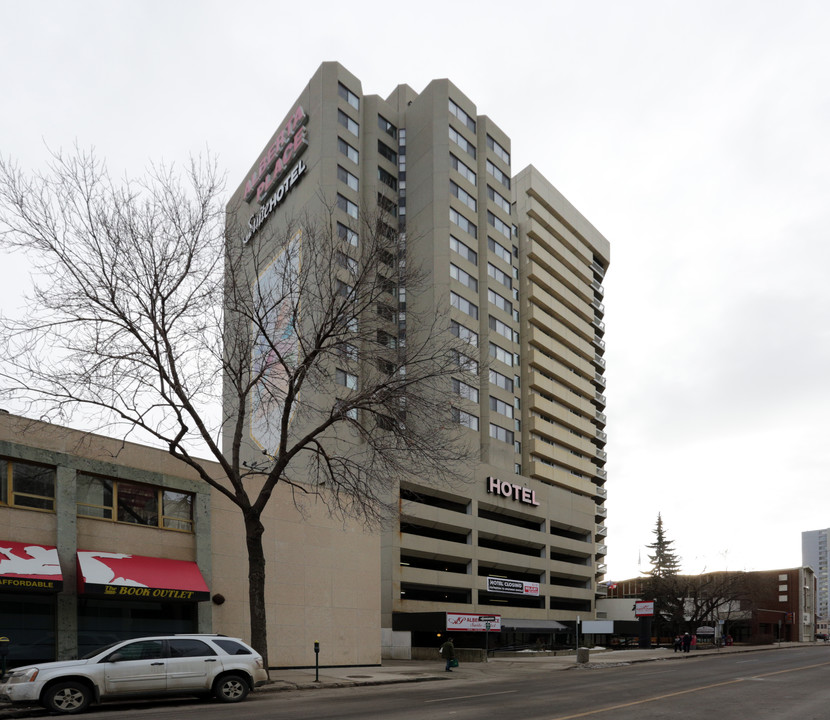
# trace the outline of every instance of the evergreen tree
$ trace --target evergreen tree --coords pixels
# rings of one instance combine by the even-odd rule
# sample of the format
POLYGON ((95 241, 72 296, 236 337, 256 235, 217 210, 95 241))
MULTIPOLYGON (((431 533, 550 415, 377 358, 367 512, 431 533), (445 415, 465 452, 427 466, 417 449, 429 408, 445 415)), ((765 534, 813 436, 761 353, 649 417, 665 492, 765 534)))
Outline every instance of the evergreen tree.
POLYGON ((651 567, 644 589, 646 595, 655 601, 655 632, 659 643, 661 638, 668 640, 668 634, 674 635, 682 632, 685 626, 685 578, 680 575, 680 559, 673 547, 673 541, 667 540, 661 515, 659 513, 654 531, 655 541, 646 547, 654 553, 648 556, 651 567))
POLYGON ((654 543, 646 546, 649 550, 655 551, 653 555, 648 556, 652 568, 648 574, 653 578, 667 578, 677 575, 680 570, 680 559, 673 548, 673 541, 667 540, 665 534, 661 515, 658 513, 656 527, 654 531, 655 539, 654 543))

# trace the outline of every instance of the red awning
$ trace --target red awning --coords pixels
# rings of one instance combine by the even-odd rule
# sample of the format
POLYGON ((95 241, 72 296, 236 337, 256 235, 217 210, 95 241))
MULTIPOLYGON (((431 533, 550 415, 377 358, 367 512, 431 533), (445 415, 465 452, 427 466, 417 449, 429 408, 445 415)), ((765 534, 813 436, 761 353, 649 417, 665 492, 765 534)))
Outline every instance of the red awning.
POLYGON ((95 594, 125 599, 141 599, 159 601, 201 601, 210 599, 210 592, 196 563, 191 561, 184 561, 111 552, 93 551, 77 551, 79 594, 95 594))
POLYGON ((47 592, 56 592, 62 590, 63 580, 56 547, 31 543, 0 541, 0 591, 47 592))

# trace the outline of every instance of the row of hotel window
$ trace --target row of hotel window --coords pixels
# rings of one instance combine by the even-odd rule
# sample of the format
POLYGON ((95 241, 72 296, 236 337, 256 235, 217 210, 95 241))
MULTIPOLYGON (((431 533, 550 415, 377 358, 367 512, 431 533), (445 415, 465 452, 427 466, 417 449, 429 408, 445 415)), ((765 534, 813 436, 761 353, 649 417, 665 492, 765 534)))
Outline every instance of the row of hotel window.
MULTIPOLYGON (((449 113, 457 118, 465 127, 475 133, 476 129, 476 121, 449 97, 448 106, 449 113)), ((353 108, 359 111, 360 107, 360 97, 339 81, 338 86, 338 94, 343 99, 353 108)), ((487 138, 488 148, 509 166, 510 162, 510 154, 493 138, 488 133, 487 138)), ((378 125, 380 129, 394 139, 397 134, 397 128, 382 116, 378 114, 378 125)), ((345 113, 340 111, 355 127, 354 135, 358 135, 357 123, 345 113)))
MULTIPOLYGON (((78 472, 76 476, 76 504, 78 516, 96 518, 183 531, 193 531, 193 494, 149 485, 101 477, 78 472)), ((0 459, 0 505, 55 512, 56 469, 52 467, 14 460, 0 459)))

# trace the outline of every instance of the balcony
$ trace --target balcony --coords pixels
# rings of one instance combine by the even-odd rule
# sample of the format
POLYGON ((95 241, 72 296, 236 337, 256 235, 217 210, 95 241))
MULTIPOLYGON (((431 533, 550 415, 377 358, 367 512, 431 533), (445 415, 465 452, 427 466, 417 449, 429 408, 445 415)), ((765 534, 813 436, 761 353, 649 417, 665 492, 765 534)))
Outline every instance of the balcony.
POLYGON ((591 269, 598 275, 603 278, 605 273, 605 269, 598 261, 593 261, 591 265, 591 269))
POLYGON ((596 538, 602 538, 607 537, 607 528, 601 524, 597 524, 596 527, 596 538))
POLYGON ((605 308, 603 303, 596 298, 591 301, 591 306, 600 313, 604 313, 605 308))
POLYGON ((600 407, 604 408, 607 402, 607 399, 605 395, 599 392, 597 392, 595 396, 594 400, 600 407))
POLYGON ((607 381, 605 377, 597 372, 594 377, 594 382, 602 388, 604 389, 607 385, 607 381))
POLYGON ((599 448, 596 448, 595 453, 596 458, 597 458, 603 461, 607 461, 607 452, 599 448))
POLYGON ((595 497, 600 498, 603 500, 607 499, 608 493, 606 489, 602 487, 597 486, 594 492, 595 497))
POLYGON ((592 278, 591 282, 591 286, 594 291, 601 296, 604 296, 604 288, 598 280, 592 278))
POLYGON ((605 342, 599 335, 595 335, 593 340, 593 344, 598 348, 604 351, 606 346, 605 342))
POLYGON ((607 545, 603 544, 597 544, 595 550, 595 554, 597 557, 606 556, 607 554, 607 545))
POLYGON ((603 469, 599 468, 597 468, 594 472, 595 476, 604 480, 608 479, 607 478, 607 471, 603 469))
POLYGON ((605 368, 607 364, 605 359, 601 356, 597 354, 595 354, 594 359, 594 363, 598 366, 604 368, 605 368))
POLYGON ((604 333, 606 326, 604 322, 595 317, 592 322, 592 325, 598 330, 603 333, 604 333))
POLYGON ((600 521, 603 519, 607 518, 607 508, 598 504, 595 508, 595 515, 596 521, 600 521))
POLYGON ((604 427, 607 422, 607 415, 599 411, 596 411, 595 416, 596 420, 601 424, 602 424, 604 427))
MULTIPOLYGON (((596 574, 598 575, 602 575, 606 574, 607 570, 607 565, 602 563, 596 565, 596 574)), ((607 594, 607 587, 606 590, 605 594, 607 594)), ((599 591, 599 586, 598 589, 599 591)))
MULTIPOLYGON (((598 583, 596 587, 595 595, 599 598, 603 598, 607 597, 608 591, 607 585, 604 583, 598 583)), ((606 571, 600 572, 599 570, 599 566, 598 566, 596 575, 604 575, 606 571)))

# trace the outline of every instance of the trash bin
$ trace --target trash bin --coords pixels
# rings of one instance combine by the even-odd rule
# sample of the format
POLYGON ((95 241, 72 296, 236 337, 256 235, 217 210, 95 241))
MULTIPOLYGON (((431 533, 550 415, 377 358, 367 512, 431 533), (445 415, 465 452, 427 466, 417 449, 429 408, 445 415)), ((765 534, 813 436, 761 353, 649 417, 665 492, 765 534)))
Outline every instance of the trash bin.
POLYGON ((589 662, 589 648, 583 647, 577 649, 577 663, 582 664, 589 662))

